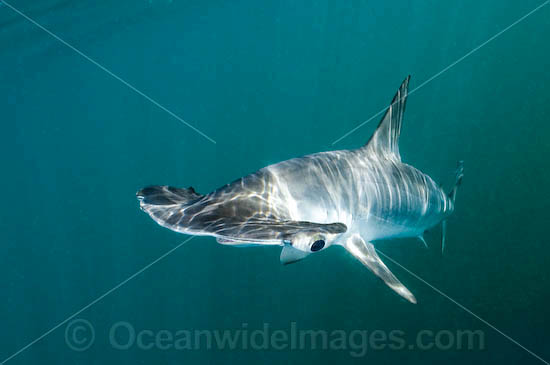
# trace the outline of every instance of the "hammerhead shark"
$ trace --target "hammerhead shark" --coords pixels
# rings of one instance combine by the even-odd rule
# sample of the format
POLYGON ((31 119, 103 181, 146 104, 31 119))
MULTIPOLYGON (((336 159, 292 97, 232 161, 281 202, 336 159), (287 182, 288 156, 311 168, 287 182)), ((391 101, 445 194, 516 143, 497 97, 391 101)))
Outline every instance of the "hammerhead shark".
POLYGON ((408 92, 410 76, 404 80, 370 140, 359 149, 322 152, 288 160, 265 167, 205 195, 199 194, 191 187, 185 189, 166 186, 152 186, 144 188, 137 193, 141 209, 160 225, 182 234, 214 236, 220 244, 239 246, 262 245, 282 246, 280 259, 283 264, 293 263, 335 245, 342 246, 397 293, 412 303, 416 303, 415 297, 392 273, 379 257, 373 241, 404 237, 419 237, 424 243, 423 232, 442 222, 441 250, 445 245, 446 220, 453 211, 457 188, 463 177, 462 161, 458 165, 454 187, 448 194, 427 175, 412 166, 402 162, 398 144, 408 92))

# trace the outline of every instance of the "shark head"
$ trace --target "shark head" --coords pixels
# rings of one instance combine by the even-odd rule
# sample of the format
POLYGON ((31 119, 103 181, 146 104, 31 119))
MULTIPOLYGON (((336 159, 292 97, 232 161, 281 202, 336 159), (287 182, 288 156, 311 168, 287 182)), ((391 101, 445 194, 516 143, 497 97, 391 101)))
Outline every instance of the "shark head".
POLYGON ((295 233, 290 237, 286 237, 283 241, 283 250, 282 248, 280 259, 282 264, 290 264, 301 260, 313 253, 319 252, 336 243, 346 231, 346 225, 339 223, 331 225, 335 228, 334 229, 328 230, 303 230, 295 233))
POLYGON ((290 240, 284 240, 285 244, 290 244, 293 248, 306 253, 312 253, 321 251, 332 245, 342 233, 334 233, 314 231, 300 231, 293 235, 290 240))

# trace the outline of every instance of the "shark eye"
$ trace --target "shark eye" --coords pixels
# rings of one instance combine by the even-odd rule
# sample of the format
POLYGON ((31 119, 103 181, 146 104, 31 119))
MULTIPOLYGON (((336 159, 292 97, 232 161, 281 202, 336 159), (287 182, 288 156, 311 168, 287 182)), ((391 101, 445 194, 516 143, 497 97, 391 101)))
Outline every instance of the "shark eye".
POLYGON ((325 245, 325 241, 321 239, 319 239, 314 242, 311 247, 311 251, 314 252, 321 250, 325 245))

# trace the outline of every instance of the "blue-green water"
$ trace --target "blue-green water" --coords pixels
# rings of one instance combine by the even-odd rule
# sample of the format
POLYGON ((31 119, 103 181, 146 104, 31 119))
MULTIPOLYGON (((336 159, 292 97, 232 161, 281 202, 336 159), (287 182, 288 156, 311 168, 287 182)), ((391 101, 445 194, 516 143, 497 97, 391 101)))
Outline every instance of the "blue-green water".
MULTIPOLYGON (((402 300, 342 249, 332 248, 296 265, 280 266, 278 248, 235 248, 218 245, 213 238, 196 237, 75 316, 90 322, 96 337, 86 351, 73 351, 70 341, 86 345, 89 327, 73 333, 68 318, 182 242, 186 237, 159 227, 139 209, 134 192, 150 183, 193 187, 202 194, 271 163, 318 151, 359 147, 369 139, 378 117, 335 145, 334 141, 387 105, 404 76, 412 74, 411 88, 416 87, 539 5, 541 0, 511 1, 233 1, 127 0, 113 1, 11 0, 13 6, 214 139, 215 145, 9 8, 0 3, 0 87, 2 178, 1 243, 0 360, 12 364, 65 363, 93 364, 126 363, 194 364, 213 363, 458 363, 543 363, 531 354, 389 260, 387 265, 418 298, 417 306, 402 300), (252 332, 267 323, 271 334, 278 329, 289 335, 291 326, 330 333, 340 329, 347 335, 347 349, 333 345, 326 348, 238 345, 233 348, 164 348, 179 331, 209 330, 252 332), (455 339, 458 330, 482 331, 484 344, 470 349, 410 346, 422 331, 455 339), (370 343, 367 353, 359 351, 363 332, 385 334, 402 330, 408 344, 399 350, 370 343), (130 342, 124 331, 130 325, 143 341, 122 351, 117 344, 130 342), (59 327, 12 358, 15 353, 61 322, 59 327), (118 321, 128 322, 115 335, 116 344, 109 335, 118 321)), ((458 196, 456 212, 449 222, 445 257, 438 255, 438 229, 425 236, 432 248, 426 251, 417 240, 387 241, 378 246, 389 256, 540 357, 550 361, 548 237, 550 122, 550 8, 548 4, 414 93, 409 99, 401 139, 402 158, 448 186, 457 160, 464 159, 467 172, 458 196)))

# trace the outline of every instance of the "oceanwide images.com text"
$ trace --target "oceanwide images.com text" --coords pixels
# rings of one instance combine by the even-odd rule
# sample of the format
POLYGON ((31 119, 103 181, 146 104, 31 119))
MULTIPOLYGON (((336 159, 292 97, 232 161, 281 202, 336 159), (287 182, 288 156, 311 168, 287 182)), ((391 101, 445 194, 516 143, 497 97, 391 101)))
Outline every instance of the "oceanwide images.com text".
MULTIPOLYGON (((365 357, 369 351, 434 350, 438 351, 457 350, 477 351, 485 349, 485 333, 480 330, 462 329, 456 330, 436 330, 424 329, 412 334, 400 329, 388 330, 373 330, 359 329, 349 330, 337 329, 331 330, 302 328, 295 322, 291 322, 287 328, 273 328, 268 322, 256 327, 243 322, 238 329, 141 329, 128 322, 122 321, 113 324, 101 334, 113 349, 121 351, 129 350, 160 351, 227 350, 249 350, 302 351, 313 350, 347 351, 351 357, 365 357)), ((65 330, 65 340, 68 347, 75 351, 84 351, 92 347, 96 339, 96 329, 89 321, 82 319, 75 319, 68 324, 65 330)))

